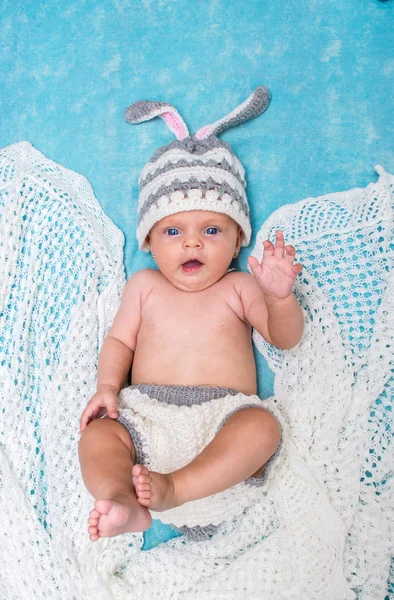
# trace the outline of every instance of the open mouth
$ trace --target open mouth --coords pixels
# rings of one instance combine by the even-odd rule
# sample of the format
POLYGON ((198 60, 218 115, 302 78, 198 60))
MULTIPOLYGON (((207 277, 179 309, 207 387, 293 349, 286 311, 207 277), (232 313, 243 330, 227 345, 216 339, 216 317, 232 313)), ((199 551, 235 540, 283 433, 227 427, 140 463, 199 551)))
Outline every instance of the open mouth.
POLYGON ((186 261, 182 266, 182 268, 184 272, 189 273, 196 271, 200 268, 201 268, 203 263, 197 260, 186 261))

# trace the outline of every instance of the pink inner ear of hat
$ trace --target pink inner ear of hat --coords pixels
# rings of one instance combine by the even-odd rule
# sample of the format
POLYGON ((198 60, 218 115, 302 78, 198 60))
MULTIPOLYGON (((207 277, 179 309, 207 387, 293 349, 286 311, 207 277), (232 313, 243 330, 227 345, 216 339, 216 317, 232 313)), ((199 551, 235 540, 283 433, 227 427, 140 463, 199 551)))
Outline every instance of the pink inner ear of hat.
POLYGON ((196 135, 196 138, 199 139, 199 140, 204 138, 207 131, 208 131, 210 126, 208 125, 198 131, 196 135))
POLYGON ((188 132, 187 132, 177 116, 170 112, 165 112, 160 115, 166 123, 171 131, 176 135, 177 139, 182 140, 188 136, 188 132))

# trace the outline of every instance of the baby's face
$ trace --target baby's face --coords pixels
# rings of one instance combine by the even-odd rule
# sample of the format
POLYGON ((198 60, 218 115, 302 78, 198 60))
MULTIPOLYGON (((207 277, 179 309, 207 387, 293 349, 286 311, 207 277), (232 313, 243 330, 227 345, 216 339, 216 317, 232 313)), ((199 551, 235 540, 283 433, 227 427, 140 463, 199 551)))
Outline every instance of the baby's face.
POLYGON ((177 288, 186 291, 200 291, 209 287, 223 277, 229 266, 235 252, 239 252, 243 236, 242 230, 234 220, 224 214, 211 211, 194 210, 177 213, 164 218, 154 225, 149 234, 147 241, 150 249, 162 274, 177 288), (186 264, 190 261, 199 261, 194 263, 186 264))

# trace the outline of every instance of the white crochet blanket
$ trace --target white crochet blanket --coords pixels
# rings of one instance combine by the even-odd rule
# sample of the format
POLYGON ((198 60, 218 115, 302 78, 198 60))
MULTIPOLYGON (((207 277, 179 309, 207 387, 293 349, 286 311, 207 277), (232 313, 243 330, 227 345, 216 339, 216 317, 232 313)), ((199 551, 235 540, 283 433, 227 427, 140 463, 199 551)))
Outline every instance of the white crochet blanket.
POLYGON ((305 312, 306 330, 299 347, 285 353, 268 347, 255 332, 253 338, 275 372, 275 400, 287 423, 288 432, 278 468, 261 500, 238 520, 225 524, 211 540, 194 542, 179 537, 148 552, 141 552, 142 536, 133 534, 89 543, 85 525, 92 501, 81 480, 77 456, 78 422, 81 410, 94 390, 98 350, 115 314, 124 284, 122 257, 123 236, 104 214, 85 178, 52 162, 25 142, 5 148, 0 155, 0 540, 1 555, 0 596, 3 600, 48 599, 54 600, 155 599, 208 599, 383 600, 386 594, 393 543, 393 462, 392 428, 394 299, 393 256, 394 252, 392 203, 394 178, 379 168, 379 181, 366 187, 281 207, 265 224, 257 239, 255 255, 259 254, 262 241, 280 227, 296 247, 304 269, 295 286, 305 312))

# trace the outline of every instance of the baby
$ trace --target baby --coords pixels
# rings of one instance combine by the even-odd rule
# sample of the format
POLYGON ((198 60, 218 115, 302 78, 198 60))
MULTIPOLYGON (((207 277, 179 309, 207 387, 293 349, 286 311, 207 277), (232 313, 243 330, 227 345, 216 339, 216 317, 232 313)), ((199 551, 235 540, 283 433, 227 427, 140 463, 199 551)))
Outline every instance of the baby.
POLYGON ((96 392, 83 411, 80 422, 79 456, 84 484, 96 500, 88 518, 90 540, 149 529, 152 519, 151 512, 166 511, 208 498, 249 481, 258 482, 280 443, 280 428, 276 419, 257 396, 256 373, 251 337, 252 326, 271 344, 284 349, 292 348, 300 341, 303 329, 302 311, 292 291, 293 282, 302 267, 295 263, 295 248, 286 244, 281 231, 277 231, 275 244, 265 240, 261 264, 252 256, 248 261, 253 274, 228 270, 231 262, 250 238, 250 226, 246 195, 241 196, 242 167, 228 146, 211 134, 202 145, 194 135, 158 150, 143 172, 141 180, 138 237, 141 249, 151 250, 159 269, 143 269, 129 278, 116 317, 100 351, 96 392), (215 183, 224 164, 227 185, 215 183), (131 386, 121 389, 132 364, 131 386), (187 170, 187 186, 181 170, 187 170), (164 177, 167 194, 162 194, 164 177))

